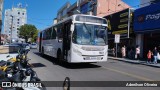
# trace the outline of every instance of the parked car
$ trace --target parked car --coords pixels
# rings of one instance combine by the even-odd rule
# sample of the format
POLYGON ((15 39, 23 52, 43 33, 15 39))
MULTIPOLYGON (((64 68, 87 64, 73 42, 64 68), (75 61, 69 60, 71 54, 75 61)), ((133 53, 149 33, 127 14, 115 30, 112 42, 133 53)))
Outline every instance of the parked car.
POLYGON ((32 49, 36 49, 37 48, 37 44, 36 43, 32 43, 31 45, 30 43, 30 48, 32 49))
POLYGON ((25 43, 13 43, 10 45, 17 45, 24 49, 30 49, 30 48, 29 44, 25 43))
POLYGON ((30 45, 26 43, 24 44, 23 44, 26 49, 30 49, 30 45))
POLYGON ((1 60, 6 61, 12 58, 16 58, 17 54, 18 56, 18 51, 19 51, 21 47, 18 45, 4 45, 0 46, 0 61, 3 61, 1 60))

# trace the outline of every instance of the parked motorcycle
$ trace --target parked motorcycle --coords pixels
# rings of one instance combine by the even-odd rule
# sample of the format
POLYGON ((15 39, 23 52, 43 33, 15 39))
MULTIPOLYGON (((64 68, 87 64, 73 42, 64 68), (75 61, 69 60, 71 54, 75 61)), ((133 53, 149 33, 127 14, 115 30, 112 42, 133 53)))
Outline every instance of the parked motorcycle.
MULTIPOLYGON (((11 58, 10 60, 6 61, 1 61, 0 64, 0 72, 1 70, 0 74, 0 76, 1 74, 0 79, 1 84, 3 81, 6 81, 18 83, 37 82, 41 81, 38 77, 36 73, 31 67, 31 66, 28 62, 30 59, 27 58, 27 55, 28 51, 26 50, 21 50, 20 49, 19 54, 16 58, 11 58)), ((30 88, 32 87, 25 88, 27 87, 19 87, 13 88, 11 89, 20 90, 33 90, 31 89, 38 90, 46 90, 46 89, 42 83, 42 87, 34 88, 36 87, 30 88)), ((4 89, 6 89, 5 87, 4 89)))

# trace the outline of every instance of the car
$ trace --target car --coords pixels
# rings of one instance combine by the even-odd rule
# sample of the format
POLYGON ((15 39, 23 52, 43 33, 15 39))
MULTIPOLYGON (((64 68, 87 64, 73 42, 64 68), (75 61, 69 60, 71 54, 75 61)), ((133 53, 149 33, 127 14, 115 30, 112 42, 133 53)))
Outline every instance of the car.
POLYGON ((30 45, 27 43, 26 43, 22 45, 26 48, 24 49, 27 49, 29 50, 30 49, 30 45))
POLYGON ((29 44, 25 43, 13 43, 10 45, 17 45, 21 47, 22 48, 27 50, 28 49, 29 51, 30 47, 29 44))
POLYGON ((30 43, 30 48, 32 49, 36 49, 37 48, 37 44, 36 43, 32 43, 31 45, 30 43))
POLYGON ((18 57, 19 51, 21 48, 19 45, 1 45, 0 48, 0 61, 3 61, 1 60, 6 61, 12 58, 16 58, 17 55, 18 57))

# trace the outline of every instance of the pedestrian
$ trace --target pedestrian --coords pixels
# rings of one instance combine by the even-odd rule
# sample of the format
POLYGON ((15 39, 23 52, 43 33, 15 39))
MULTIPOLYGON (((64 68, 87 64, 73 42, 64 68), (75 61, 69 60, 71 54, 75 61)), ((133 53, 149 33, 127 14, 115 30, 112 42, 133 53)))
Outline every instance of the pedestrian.
POLYGON ((126 49, 125 45, 124 45, 121 50, 122 56, 122 58, 125 58, 126 56, 126 49))
POLYGON ((140 59, 140 48, 137 44, 136 48, 135 59, 140 59))
POLYGON ((147 54, 147 63, 151 63, 151 59, 152 53, 150 49, 147 54))
POLYGON ((112 54, 115 58, 115 48, 113 48, 112 50, 112 54))
POLYGON ((135 59, 135 58, 134 54, 135 56, 134 48, 131 48, 130 52, 131 56, 131 59, 135 59))
POLYGON ((157 64, 157 53, 158 55, 157 47, 155 47, 153 51, 154 63, 155 64, 157 64))

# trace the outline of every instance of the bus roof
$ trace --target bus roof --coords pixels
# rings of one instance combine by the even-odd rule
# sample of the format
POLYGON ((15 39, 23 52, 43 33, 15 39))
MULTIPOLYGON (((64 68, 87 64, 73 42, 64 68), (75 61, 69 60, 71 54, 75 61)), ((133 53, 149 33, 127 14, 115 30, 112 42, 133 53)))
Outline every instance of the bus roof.
POLYGON ((104 19, 105 21, 105 18, 97 16, 90 15, 80 14, 76 14, 74 15, 73 15, 69 17, 64 19, 65 20, 60 21, 57 23, 48 27, 41 31, 40 32, 44 31, 52 27, 62 23, 69 20, 74 20, 75 17, 80 16, 89 16, 101 19, 104 19))

